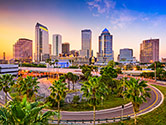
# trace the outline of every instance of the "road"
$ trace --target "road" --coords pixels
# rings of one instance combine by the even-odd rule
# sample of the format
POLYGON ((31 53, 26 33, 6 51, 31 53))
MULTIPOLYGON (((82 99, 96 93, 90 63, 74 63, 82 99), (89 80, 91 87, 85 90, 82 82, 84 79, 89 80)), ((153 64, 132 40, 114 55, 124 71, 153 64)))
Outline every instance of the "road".
MULTIPOLYGON (((140 108, 140 112, 136 115, 140 115, 149 112, 160 105, 163 101, 163 97, 164 98, 161 92, 156 88, 150 85, 150 84, 156 84, 154 83, 148 83, 149 85, 148 87, 151 88, 150 94, 151 92, 151 98, 147 98, 147 102, 142 104, 141 104, 140 108)), ((61 114, 61 120, 92 120, 93 118, 93 113, 92 111, 88 111, 74 112, 62 111, 61 114)), ((104 110, 96 111, 96 119, 108 119, 116 117, 120 117, 122 112, 122 110, 121 106, 119 107, 113 108, 104 110)), ((131 103, 128 104, 124 106, 123 116, 133 116, 133 108, 131 103)), ((49 83, 44 83, 47 84, 49 83)))
MULTIPOLYGON (((151 92, 151 98, 149 98, 147 99, 147 103, 143 103, 140 107, 140 112, 136 115, 140 115, 150 111, 157 106, 159 106, 162 102, 163 100, 162 93, 157 89, 156 88, 149 85, 149 87, 150 87, 152 91, 151 92)), ((63 111, 61 112, 62 120, 89 120, 93 119, 93 112, 91 111, 75 112, 71 112, 63 111)), ((122 110, 121 106, 119 107, 113 108, 104 110, 96 111, 96 119, 101 119, 112 118, 121 116, 122 110)), ((124 114, 122 115, 126 116, 128 115, 133 116, 133 111, 132 104, 130 103, 126 105, 125 104, 124 110, 124 114)))

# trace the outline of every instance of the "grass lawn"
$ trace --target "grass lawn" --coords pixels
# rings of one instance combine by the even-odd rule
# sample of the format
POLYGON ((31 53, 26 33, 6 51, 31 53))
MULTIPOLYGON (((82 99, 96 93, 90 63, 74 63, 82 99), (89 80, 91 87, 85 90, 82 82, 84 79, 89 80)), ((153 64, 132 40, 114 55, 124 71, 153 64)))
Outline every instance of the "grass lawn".
MULTIPOLYGON (((122 98, 116 97, 115 95, 111 95, 113 96, 110 96, 108 100, 104 101, 103 104, 97 106, 96 110, 106 109, 111 108, 122 105, 123 104, 129 103, 129 101, 127 101, 122 98)), ((61 108, 61 110, 66 111, 86 111, 93 110, 93 108, 89 106, 90 105, 86 102, 82 102, 78 104, 64 104, 61 108)))
MULTIPOLYGON (((166 125, 166 87, 164 87, 153 85, 157 88, 162 92, 165 97, 164 98, 163 104, 156 109, 149 113, 141 116, 137 117, 137 125, 166 125)), ((132 118, 131 120, 123 121, 123 123, 121 122, 116 123, 102 124, 105 125, 119 125, 123 124, 128 125, 134 125, 134 121, 132 118)))

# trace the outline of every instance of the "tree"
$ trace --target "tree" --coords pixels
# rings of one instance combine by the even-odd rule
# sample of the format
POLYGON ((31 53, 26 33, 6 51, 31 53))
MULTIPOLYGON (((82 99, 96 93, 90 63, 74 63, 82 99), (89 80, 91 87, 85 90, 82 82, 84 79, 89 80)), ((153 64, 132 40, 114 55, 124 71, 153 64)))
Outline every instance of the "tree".
POLYGON ((84 74, 84 80, 87 80, 89 76, 90 78, 92 76, 91 72, 93 71, 93 66, 84 65, 79 67, 82 69, 82 73, 84 74))
POLYGON ((10 95, 14 97, 16 97, 16 98, 21 100, 22 98, 22 91, 24 90, 24 86, 23 88, 24 84, 23 78, 24 79, 23 77, 18 77, 17 81, 16 82, 13 86, 14 92, 13 91, 10 95))
POLYGON ((74 89, 75 84, 79 79, 79 77, 77 75, 73 74, 72 81, 73 87, 73 91, 74 89))
POLYGON ((60 76, 59 79, 63 82, 67 81, 66 80, 66 75, 64 74, 60 76))
MULTIPOLYGON (((58 64, 59 60, 57 59, 53 62, 56 63, 56 67, 58 64)), ((59 66, 58 65, 58 67, 59 67, 59 66)))
POLYGON ((5 94, 5 103, 7 103, 7 93, 11 91, 11 87, 15 84, 14 83, 13 77, 14 78, 11 74, 3 74, 5 75, 0 75, 0 92, 2 89, 5 94))
POLYGON ((117 72, 114 68, 110 66, 107 66, 103 68, 100 70, 101 77, 101 81, 104 82, 104 83, 107 87, 112 89, 113 91, 114 81, 113 83, 113 78, 116 78, 117 76, 117 72))
POLYGON ((109 61, 107 66, 111 66, 113 69, 115 65, 115 62, 112 60, 110 61, 109 61))
POLYGON ((138 70, 142 70, 142 68, 138 65, 136 65, 136 69, 138 70))
POLYGON ((133 70, 133 65, 131 64, 127 64, 126 66, 126 70, 133 70))
POLYGON ((122 74, 121 68, 119 66, 117 69, 116 67, 116 71, 118 74, 122 74))
POLYGON ((32 97, 36 95, 35 94, 38 92, 39 86, 38 85, 39 81, 38 83, 37 78, 33 78, 32 76, 28 76, 25 78, 19 78, 17 82, 16 83, 15 87, 15 91, 19 93, 19 94, 26 95, 27 95, 28 100, 32 100, 32 97))
POLYGON ((153 71, 155 68, 155 63, 156 63, 156 68, 164 68, 164 66, 161 62, 157 61, 158 62, 155 62, 151 64, 148 68, 151 68, 153 71))
POLYGON ((68 80, 68 88, 70 91, 70 82, 72 81, 73 77, 73 73, 72 72, 68 72, 66 75, 66 77, 68 80))
POLYGON ((126 81, 126 89, 123 94, 124 94, 124 96, 125 98, 130 100, 132 102, 134 115, 135 119, 135 125, 136 123, 136 114, 137 112, 138 114, 139 110, 140 105, 144 102, 146 102, 146 97, 150 97, 150 92, 149 94, 150 88, 147 88, 147 86, 146 81, 143 81, 137 80, 133 78, 132 78, 128 81, 126 81))
POLYGON ((83 92, 83 96, 86 97, 87 101, 88 100, 90 106, 93 106, 93 121, 94 125, 95 125, 95 117, 96 105, 100 104, 101 102, 101 100, 103 100, 105 96, 104 93, 108 91, 107 90, 105 86, 101 81, 101 77, 89 77, 88 81, 85 81, 83 85, 81 87, 81 91, 83 92))
POLYGON ((58 104, 58 125, 59 125, 60 121, 60 101, 64 99, 66 95, 66 90, 67 90, 66 86, 67 84, 66 83, 62 83, 62 81, 61 80, 55 81, 57 80, 54 81, 52 86, 50 86, 51 93, 50 96, 55 99, 55 100, 58 104))
POLYGON ((41 105, 41 102, 35 102, 31 103, 27 102, 26 98, 25 97, 22 101, 14 100, 10 102, 9 101, 9 105, 5 107, 1 107, 0 110, 0 124, 9 125, 22 125, 39 124, 43 124, 48 125, 48 117, 49 119, 52 115, 53 116, 58 114, 56 112, 48 111, 43 114, 42 112, 41 112, 44 107, 46 107, 46 105, 41 105))

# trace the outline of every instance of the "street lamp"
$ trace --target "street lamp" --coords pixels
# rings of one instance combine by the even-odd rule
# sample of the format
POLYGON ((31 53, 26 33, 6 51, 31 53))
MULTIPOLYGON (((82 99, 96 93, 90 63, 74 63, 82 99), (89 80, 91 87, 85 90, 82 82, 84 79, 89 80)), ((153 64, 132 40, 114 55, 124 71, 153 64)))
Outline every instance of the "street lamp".
POLYGON ((122 112, 121 116, 122 122, 123 120, 123 116, 124 104, 122 104, 122 110, 121 114, 122 112))
POLYGON ((156 78, 157 67, 156 62, 154 62, 155 74, 155 83, 157 81, 156 78))

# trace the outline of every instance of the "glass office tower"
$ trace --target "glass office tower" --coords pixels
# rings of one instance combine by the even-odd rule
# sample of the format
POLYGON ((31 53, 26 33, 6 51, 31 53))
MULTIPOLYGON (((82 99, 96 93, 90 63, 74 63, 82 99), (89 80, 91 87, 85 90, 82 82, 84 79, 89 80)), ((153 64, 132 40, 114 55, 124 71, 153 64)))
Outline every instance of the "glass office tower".
POLYGON ((113 36, 112 36, 108 30, 108 29, 105 28, 102 32, 100 36, 99 37, 99 52, 98 57, 101 57, 99 58, 103 57, 103 61, 105 62, 109 62, 110 60, 114 60, 113 52, 112 47, 113 36))
POLYGON ((38 62, 43 61, 48 58, 49 58, 49 44, 48 31, 47 27, 44 26, 38 23, 37 23, 35 27, 35 62, 38 62))

